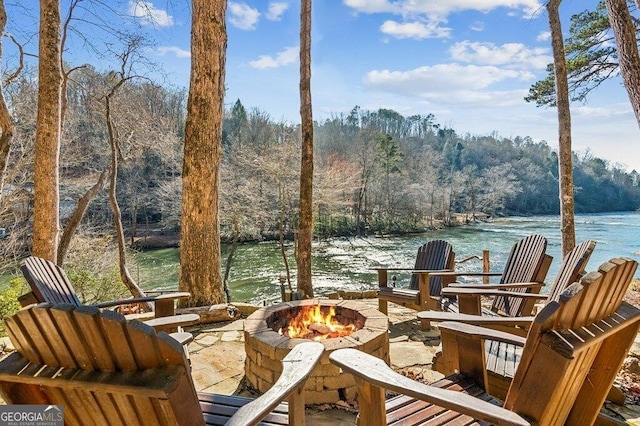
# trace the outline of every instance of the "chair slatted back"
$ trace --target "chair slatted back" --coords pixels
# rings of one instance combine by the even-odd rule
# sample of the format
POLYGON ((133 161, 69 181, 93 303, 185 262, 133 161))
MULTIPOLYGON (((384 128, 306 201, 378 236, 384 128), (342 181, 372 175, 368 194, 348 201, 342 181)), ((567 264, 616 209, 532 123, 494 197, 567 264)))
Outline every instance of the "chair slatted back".
MULTIPOLYGON (((441 240, 432 240, 418 248, 414 269, 421 270, 435 270, 452 269, 455 261, 452 247, 447 241, 441 240)), ((431 276, 429 282, 430 294, 436 296, 440 295, 442 284, 442 277, 437 277, 431 276)), ((412 274, 409 288, 415 290, 419 290, 419 275, 412 274)))
POLYGON ((585 275, 580 282, 570 285, 558 299, 547 304, 537 316, 530 330, 519 365, 505 401, 505 407, 535 420, 539 424, 593 424, 622 362, 638 331, 640 324, 640 310, 621 301, 638 265, 634 260, 617 258, 603 264, 598 271, 585 275))
POLYGON ((181 345, 164 333, 156 334, 153 328, 136 321, 127 322, 121 314, 110 311, 99 312, 98 308, 83 306, 39 304, 24 309, 5 321, 7 331, 16 348, 14 363, 4 362, 0 377, 3 397, 11 403, 63 404, 65 408, 65 422, 69 424, 203 424, 203 418, 190 374, 188 363, 181 345), (30 377, 37 376, 39 383, 43 377, 51 377, 50 385, 30 384, 30 377), (66 377, 74 380, 55 380, 66 377))
MULTIPOLYGON (((500 282, 501 284, 534 282, 537 279, 544 280, 544 277, 540 278, 539 273, 543 266, 547 244, 547 240, 544 236, 533 234, 518 241, 512 248, 506 263, 500 282)), ((519 298, 495 297, 491 309, 496 312, 503 311, 506 315, 514 317, 520 316, 522 308, 526 304, 519 298)), ((528 289, 514 289, 513 291, 525 292, 528 289)))
POLYGON ((567 287, 580 279, 584 274, 587 263, 596 246, 596 242, 591 240, 586 240, 577 246, 565 255, 560 269, 550 290, 547 301, 558 300, 559 296, 567 287))
POLYGON ((29 284, 35 297, 38 302, 48 302, 54 304, 70 304, 76 306, 82 305, 70 281, 63 270, 54 263, 45 259, 33 256, 29 256, 25 261, 21 268, 24 276, 29 284))

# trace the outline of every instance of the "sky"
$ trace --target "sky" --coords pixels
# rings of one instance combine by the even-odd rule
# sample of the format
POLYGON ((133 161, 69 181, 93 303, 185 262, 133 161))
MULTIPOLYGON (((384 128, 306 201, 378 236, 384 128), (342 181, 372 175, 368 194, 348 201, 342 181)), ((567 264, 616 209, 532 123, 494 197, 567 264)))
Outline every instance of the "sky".
MULTIPOLYGON (((558 144, 557 111, 553 108, 541 108, 524 101, 530 86, 546 76, 545 66, 552 61, 549 27, 544 1, 532 0, 314 0, 312 8, 312 99, 314 120, 321 120, 348 113, 357 105, 365 110, 392 109, 403 115, 432 114, 441 126, 453 128, 459 135, 495 135, 508 138, 529 136, 535 141, 545 140, 555 150, 558 144)), ((229 108, 238 98, 246 108, 256 108, 268 114, 272 120, 299 123, 299 0, 247 0, 227 2, 226 103, 229 108)), ((640 130, 619 76, 592 92, 585 103, 572 103, 572 148, 581 155, 591 154, 623 167, 640 171, 640 130)), ((119 12, 136 20, 155 43, 146 54, 162 68, 171 84, 188 88, 190 60, 190 2, 183 0, 136 1, 114 2, 119 12)), ((563 32, 567 35, 571 15, 596 6, 596 0, 563 0, 560 7, 563 32)), ((91 60, 80 42, 68 48, 80 60, 91 60)), ((15 22, 26 19, 22 12, 15 22)))

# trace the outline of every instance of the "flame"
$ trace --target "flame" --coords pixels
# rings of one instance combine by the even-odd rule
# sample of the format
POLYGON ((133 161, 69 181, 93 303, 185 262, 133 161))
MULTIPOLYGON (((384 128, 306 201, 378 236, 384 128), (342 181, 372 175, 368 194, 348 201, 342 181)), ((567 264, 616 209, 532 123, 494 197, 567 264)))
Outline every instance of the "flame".
POLYGON ((297 315, 289 320, 288 326, 280 329, 277 333, 293 338, 309 338, 313 340, 323 340, 330 338, 345 336, 350 334, 357 328, 352 324, 345 325, 338 322, 335 317, 335 307, 331 306, 327 315, 321 312, 320 305, 314 306, 308 306, 300 309, 297 315))

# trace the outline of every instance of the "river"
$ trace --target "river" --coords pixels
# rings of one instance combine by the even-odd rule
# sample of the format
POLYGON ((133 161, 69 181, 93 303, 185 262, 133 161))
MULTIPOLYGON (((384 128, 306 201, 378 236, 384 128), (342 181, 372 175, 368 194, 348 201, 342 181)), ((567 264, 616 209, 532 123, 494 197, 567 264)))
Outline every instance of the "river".
MULTIPOLYGON (((516 241, 532 233, 543 234, 548 240, 547 252, 554 258, 546 281, 553 281, 562 259, 561 252, 560 219, 556 216, 537 216, 533 217, 511 217, 429 232, 424 234, 398 237, 336 239, 314 243, 312 265, 313 283, 316 296, 337 290, 366 290, 376 288, 376 275, 370 268, 382 265, 397 267, 413 267, 417 248, 430 239, 443 239, 451 242, 458 260, 473 255, 481 255, 484 248, 490 251, 491 271, 500 272, 512 246, 516 241)), ((230 285, 232 300, 256 303, 277 301, 280 293, 278 277, 285 274, 279 248, 276 242, 243 244, 238 247, 230 273, 230 285)), ((601 214, 580 214, 575 217, 577 243, 590 238, 598 243, 587 267, 588 271, 597 269, 598 265, 613 257, 630 257, 640 261, 640 212, 621 212, 601 214)), ((144 289, 175 288, 178 280, 178 249, 158 249, 137 254, 139 269, 132 272, 144 289)), ((472 261, 459 266, 463 270, 481 270, 480 261, 472 261)), ((289 265, 295 268, 292 249, 289 245, 289 265)), ((407 281, 408 276, 398 275, 398 282, 407 281)), ((223 260, 226 260, 226 251, 223 247, 223 260)), ((293 279, 296 271, 292 269, 293 279)))

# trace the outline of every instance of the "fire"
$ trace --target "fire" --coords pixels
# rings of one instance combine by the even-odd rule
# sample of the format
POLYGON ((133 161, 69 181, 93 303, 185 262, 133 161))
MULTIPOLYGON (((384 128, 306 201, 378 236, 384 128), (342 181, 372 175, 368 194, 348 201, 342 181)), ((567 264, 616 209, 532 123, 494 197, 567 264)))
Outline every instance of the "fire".
POLYGON ((291 338, 305 338, 315 340, 323 340, 336 337, 346 336, 355 331, 356 327, 352 324, 344 325, 338 322, 335 317, 335 307, 331 306, 329 311, 326 315, 322 313, 319 305, 301 308, 296 316, 290 319, 287 327, 282 328, 277 332, 281 335, 285 335, 291 338))

